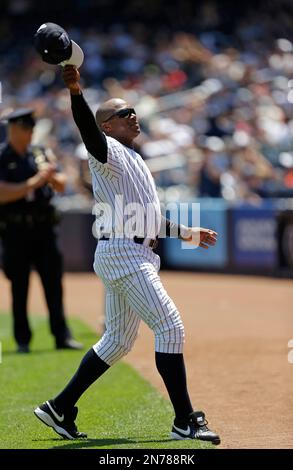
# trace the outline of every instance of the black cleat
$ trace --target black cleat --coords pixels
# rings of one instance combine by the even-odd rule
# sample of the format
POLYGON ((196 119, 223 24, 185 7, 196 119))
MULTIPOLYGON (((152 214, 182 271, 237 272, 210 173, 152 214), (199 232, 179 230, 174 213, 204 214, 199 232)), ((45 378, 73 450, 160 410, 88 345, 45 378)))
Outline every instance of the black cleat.
POLYGON ((73 440, 74 439, 85 438, 88 436, 86 434, 78 431, 74 421, 76 418, 78 412, 78 408, 74 407, 71 411, 67 411, 67 412, 60 415, 57 411, 53 404, 53 400, 49 400, 44 403, 35 409, 34 413, 42 422, 48 426, 53 428, 56 433, 60 435, 64 438, 73 440))
POLYGON ((210 430, 207 426, 208 423, 205 419, 205 414, 200 411, 195 411, 190 414, 190 421, 185 424, 184 426, 180 427, 173 424, 173 425, 170 437, 177 440, 192 439, 196 439, 208 442, 210 442, 215 445, 220 445, 220 437, 214 432, 210 430))
POLYGON ((56 345, 56 349, 65 349, 78 350, 82 350, 84 345, 71 338, 67 338, 61 342, 57 342, 56 345))
POLYGON ((25 354, 30 353, 30 349, 28 344, 18 344, 16 352, 18 353, 25 354))

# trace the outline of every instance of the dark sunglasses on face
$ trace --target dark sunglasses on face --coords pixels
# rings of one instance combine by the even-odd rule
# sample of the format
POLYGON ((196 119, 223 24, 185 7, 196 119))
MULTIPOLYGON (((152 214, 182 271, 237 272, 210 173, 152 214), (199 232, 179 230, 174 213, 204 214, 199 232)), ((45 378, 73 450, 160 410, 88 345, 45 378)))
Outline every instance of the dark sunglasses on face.
POLYGON ((134 109, 135 108, 125 108, 118 111, 112 115, 107 119, 103 122, 107 122, 111 119, 116 116, 120 118, 128 118, 133 114, 137 115, 134 109))
POLYGON ((20 128, 23 130, 28 131, 33 131, 34 128, 35 127, 29 124, 20 124, 19 127, 20 128))

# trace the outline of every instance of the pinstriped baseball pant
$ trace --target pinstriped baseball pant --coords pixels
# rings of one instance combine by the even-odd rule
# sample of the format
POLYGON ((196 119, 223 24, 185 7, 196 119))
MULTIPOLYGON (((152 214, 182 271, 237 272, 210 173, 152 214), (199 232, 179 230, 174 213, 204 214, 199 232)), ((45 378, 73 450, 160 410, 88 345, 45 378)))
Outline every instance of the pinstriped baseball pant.
MULTIPOLYGON (((136 253, 131 252, 135 259, 135 272, 129 273, 115 279, 111 279, 111 271, 116 264, 114 259, 116 255, 112 253, 110 261, 104 253, 100 253, 94 264, 96 272, 104 281, 106 288, 106 305, 105 320, 106 330, 99 342, 92 347, 100 358, 109 365, 113 365, 118 360, 130 351, 136 338, 141 319, 153 330, 155 338, 155 351, 167 353, 183 353, 184 329, 178 310, 168 295, 161 282, 158 272, 158 256, 147 247, 131 247, 136 253)), ((115 254, 121 255, 121 247, 115 254)), ((123 249, 122 255, 118 257, 123 259, 123 249)))

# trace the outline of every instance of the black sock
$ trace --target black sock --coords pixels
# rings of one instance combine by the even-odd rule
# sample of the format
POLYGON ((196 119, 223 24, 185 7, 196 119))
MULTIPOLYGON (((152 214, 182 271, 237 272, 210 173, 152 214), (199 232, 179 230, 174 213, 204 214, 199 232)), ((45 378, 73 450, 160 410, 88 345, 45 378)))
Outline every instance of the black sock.
POLYGON ((53 402, 57 409, 61 411, 65 411, 68 409, 72 409, 77 401, 87 388, 107 370, 110 366, 100 359, 93 349, 91 348, 85 355, 82 360, 78 369, 70 381, 61 393, 54 398, 53 402))
POLYGON ((176 354, 156 352, 155 356, 157 369, 163 379, 175 412, 175 424, 177 424, 188 421, 188 416, 193 410, 187 389, 186 374, 183 354, 176 354))

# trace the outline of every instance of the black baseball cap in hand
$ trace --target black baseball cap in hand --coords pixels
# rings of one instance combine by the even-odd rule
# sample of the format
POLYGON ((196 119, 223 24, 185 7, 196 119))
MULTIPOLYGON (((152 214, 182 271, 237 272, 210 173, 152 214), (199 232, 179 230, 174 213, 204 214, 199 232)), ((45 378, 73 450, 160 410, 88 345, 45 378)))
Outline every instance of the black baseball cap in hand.
POLYGON ((73 41, 69 37, 67 32, 60 26, 54 23, 43 23, 38 29, 34 37, 35 48, 41 56, 44 62, 55 65, 59 64, 64 66, 68 64, 74 65, 78 68, 82 65, 84 56, 82 49, 73 41))

